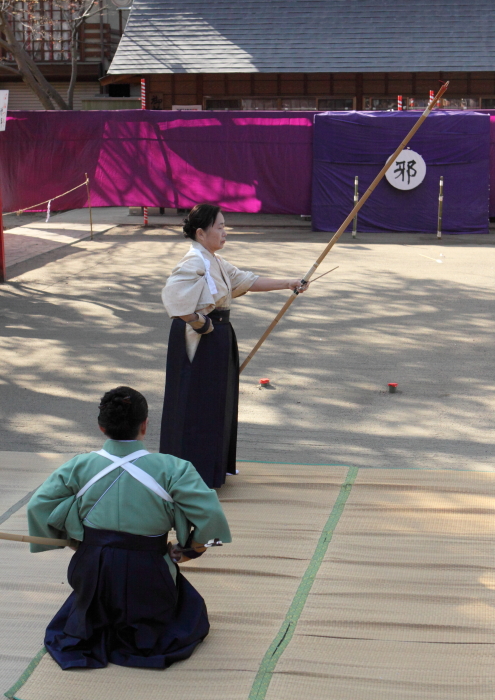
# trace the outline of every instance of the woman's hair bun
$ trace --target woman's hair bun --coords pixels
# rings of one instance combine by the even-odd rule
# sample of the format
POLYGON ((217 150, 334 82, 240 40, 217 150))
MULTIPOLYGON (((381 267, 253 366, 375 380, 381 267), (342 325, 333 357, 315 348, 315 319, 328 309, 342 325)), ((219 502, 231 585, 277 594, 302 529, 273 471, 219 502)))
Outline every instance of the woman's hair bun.
MULTIPOLYGON (((184 235, 187 239, 187 237, 192 238, 194 239, 193 230, 192 226, 190 222, 189 216, 186 216, 183 221, 183 229, 184 235)), ((195 235, 195 230, 194 233, 195 235)))
POLYGON ((195 206, 185 218, 183 221, 183 231, 186 238, 196 239, 196 231, 201 228, 204 231, 214 224, 220 210, 219 206, 208 204, 200 204, 195 206))

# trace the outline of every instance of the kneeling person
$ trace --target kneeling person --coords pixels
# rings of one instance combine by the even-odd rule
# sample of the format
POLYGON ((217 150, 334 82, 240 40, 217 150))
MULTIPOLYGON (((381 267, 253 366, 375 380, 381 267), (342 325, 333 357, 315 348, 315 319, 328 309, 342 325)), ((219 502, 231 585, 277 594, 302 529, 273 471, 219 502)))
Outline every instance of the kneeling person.
MULTIPOLYGON (((146 399, 138 392, 128 387, 119 387, 106 393, 101 400, 98 421, 101 431, 109 438, 99 452, 78 455, 55 471, 36 492, 27 506, 30 535, 73 539, 77 548, 69 564, 68 581, 74 590, 47 628, 45 639, 46 648, 61 668, 102 668, 109 662, 125 666, 161 668, 188 657, 209 632, 205 601, 180 572, 177 564, 200 555, 211 540, 231 541, 230 531, 215 491, 208 488, 191 463, 166 454, 151 454, 145 450, 142 441, 146 433, 148 409, 146 399), (174 547, 167 544, 168 533, 174 527, 180 544, 174 547)), ((39 552, 55 547, 31 545, 31 551, 39 552)))

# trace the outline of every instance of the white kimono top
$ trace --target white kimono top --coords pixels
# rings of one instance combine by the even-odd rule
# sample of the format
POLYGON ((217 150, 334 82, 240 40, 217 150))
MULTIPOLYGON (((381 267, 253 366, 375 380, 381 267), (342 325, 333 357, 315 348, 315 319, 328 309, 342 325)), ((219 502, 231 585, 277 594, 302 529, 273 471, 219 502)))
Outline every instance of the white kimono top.
MULTIPOLYGON (((232 299, 245 294, 259 277, 252 272, 240 270, 221 257, 208 251, 198 242, 193 240, 189 251, 173 270, 162 292, 162 299, 166 310, 171 318, 188 315, 197 312, 208 314, 216 308, 230 309, 232 299)), ((187 323, 185 327, 186 341, 186 351, 191 362, 201 338, 187 323)))

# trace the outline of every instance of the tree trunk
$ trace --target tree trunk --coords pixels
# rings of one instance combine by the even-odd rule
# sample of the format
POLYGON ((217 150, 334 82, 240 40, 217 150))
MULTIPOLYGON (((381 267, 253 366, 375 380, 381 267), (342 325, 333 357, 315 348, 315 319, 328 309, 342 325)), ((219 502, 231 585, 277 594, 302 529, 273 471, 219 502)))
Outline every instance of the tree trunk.
POLYGON ((4 13, 0 11, 0 28, 4 34, 10 50, 17 64, 23 80, 37 96, 44 108, 50 110, 56 109, 54 102, 61 109, 68 109, 68 106, 58 93, 48 82, 44 77, 38 67, 33 60, 16 39, 13 31, 4 13))
POLYGON ((79 27, 72 27, 71 38, 71 77, 67 94, 67 100, 68 108, 72 110, 73 108, 73 103, 74 91, 77 79, 78 65, 77 61, 78 55, 78 31, 79 27))
POLYGON ((29 70, 24 71, 24 69, 20 66, 20 62, 16 58, 16 61, 20 67, 20 72, 21 72, 23 82, 34 92, 40 101, 43 107, 47 110, 52 110, 56 109, 49 96, 45 92, 39 85, 32 75, 29 70))
POLYGON ((0 12, 0 28, 5 34, 9 48, 13 55, 19 70, 22 79, 25 83, 36 95, 45 109, 49 110, 53 110, 54 106, 50 99, 40 87, 32 75, 22 53, 17 51, 12 45, 11 41, 12 37, 17 45, 18 44, 8 23, 3 12, 0 12))
POLYGON ((34 61, 24 49, 18 44, 19 48, 25 55, 27 63, 33 77, 38 83, 41 89, 57 104, 59 109, 64 110, 70 109, 56 89, 47 81, 34 61))

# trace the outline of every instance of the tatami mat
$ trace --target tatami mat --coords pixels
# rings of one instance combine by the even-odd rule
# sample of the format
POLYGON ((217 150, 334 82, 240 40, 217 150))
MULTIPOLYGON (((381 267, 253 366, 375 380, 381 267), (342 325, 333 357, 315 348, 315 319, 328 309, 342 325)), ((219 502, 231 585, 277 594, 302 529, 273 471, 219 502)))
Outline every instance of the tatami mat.
MULTIPOLYGON (((9 695, 22 700, 142 700, 158 696, 184 700, 299 700, 302 696, 317 700, 423 700, 492 699, 495 674, 495 570, 493 560, 495 473, 363 469, 358 472, 346 467, 241 463, 242 473, 219 492, 234 534, 234 542, 182 568, 207 601, 213 630, 190 659, 160 672, 111 666, 102 670, 61 672, 48 655, 43 655, 38 665, 9 695)), ((49 619, 48 611, 63 601, 61 581, 50 580, 49 572, 40 567, 43 579, 31 585, 19 575, 13 585, 11 603, 18 611, 27 603, 41 646, 42 628, 49 619), (39 615, 29 602, 34 597, 39 615)), ((0 550, 3 566, 8 552, 26 573, 26 559, 35 571, 34 557, 18 546, 7 543, 0 550)), ((15 647, 16 624, 8 628, 15 647)), ((2 595, 7 593, 2 569, 2 595)))
MULTIPOLYGON (((162 695, 165 682, 172 698, 188 700, 217 700, 247 697, 263 655, 277 633, 300 582, 347 472, 347 467, 301 467, 297 465, 243 464, 242 473, 219 491, 233 534, 234 542, 209 553, 200 559, 183 567, 183 572, 204 597, 208 607, 212 631, 190 660, 173 666, 165 672, 144 674, 142 687, 134 681, 136 671, 110 667, 102 671, 90 671, 85 675, 75 672, 61 672, 46 655, 35 672, 17 696, 23 699, 48 697, 52 700, 107 699, 103 677, 114 673, 119 681, 109 680, 109 686, 115 689, 115 698, 130 697, 134 700, 149 699, 153 683, 153 695, 158 692, 162 695), (202 672, 209 677, 217 676, 218 685, 204 682, 202 672), (46 673, 50 676, 46 684, 39 681, 46 673), (231 680, 224 682, 223 673, 231 674, 231 680), (188 681, 183 678, 186 667, 188 681)), ((43 570, 36 592, 26 590, 23 576, 16 576, 20 584, 10 599, 11 606, 17 596, 17 609, 22 610, 24 602, 36 597, 38 610, 45 610, 45 625, 64 598, 59 579, 56 606, 49 573, 43 570)), ((34 574, 37 561, 41 563, 46 554, 30 555, 23 546, 5 543, 22 563, 24 572, 34 574)), ((37 624, 38 649, 42 645, 43 629, 37 624)), ((58 555, 66 559, 65 552, 47 553, 50 559, 58 555)), ((13 618, 9 631, 15 637, 15 622, 13 618)))
POLYGON ((0 465, 1 469, 0 476, 0 523, 4 521, 4 516, 9 516, 9 509, 17 503, 30 492, 37 488, 51 472, 73 456, 73 454, 20 452, 10 451, 0 451, 0 465))
POLYGON ((404 698, 418 700, 478 700, 492 698, 495 679, 495 578, 494 542, 495 528, 495 475, 490 473, 369 469, 360 471, 349 497, 330 546, 302 612, 293 639, 278 662, 266 700, 299 700, 302 694, 314 700, 396 700, 404 698))

